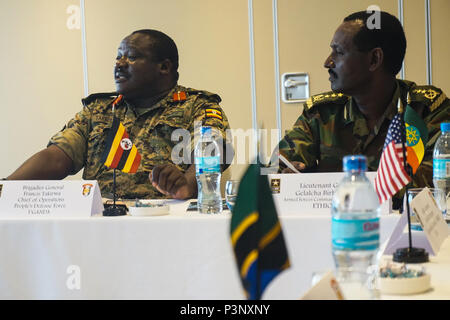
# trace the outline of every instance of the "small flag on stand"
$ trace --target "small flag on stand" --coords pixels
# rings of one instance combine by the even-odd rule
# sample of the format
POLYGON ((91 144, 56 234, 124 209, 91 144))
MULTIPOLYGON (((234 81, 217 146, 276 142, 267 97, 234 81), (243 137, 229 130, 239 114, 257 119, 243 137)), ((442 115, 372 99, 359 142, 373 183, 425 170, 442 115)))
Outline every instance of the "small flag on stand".
POLYGON ((410 107, 409 98, 408 96, 408 102, 405 113, 404 117, 406 129, 407 163, 411 166, 413 174, 415 174, 417 169, 422 161, 425 153, 425 146, 428 141, 428 130, 425 123, 419 115, 410 107))
POLYGON ((405 113, 403 115, 403 107, 399 98, 398 105, 399 113, 393 118, 389 127, 375 180, 375 188, 381 204, 391 197, 406 185, 412 180, 406 171, 403 153, 403 133, 405 133, 406 141, 406 161, 410 166, 414 175, 424 156, 425 146, 428 140, 428 131, 424 122, 414 110, 409 106, 410 100, 408 93, 408 102, 405 113))
POLYGON ((290 263, 281 227, 273 200, 272 193, 268 183, 267 176, 260 174, 261 165, 259 160, 257 164, 251 164, 248 168, 240 182, 236 203, 232 211, 230 231, 232 244, 241 280, 247 299, 259 300, 267 286, 278 274, 289 267, 290 263))
POLYGON ((392 120, 387 134, 375 180, 375 188, 381 204, 382 203, 391 197, 412 180, 404 169, 402 140, 401 136, 405 129, 401 114, 397 114, 392 120))
MULTIPOLYGON (((399 111, 399 113, 397 113, 390 123, 386 137, 375 180, 375 188, 379 198, 380 203, 382 203, 391 197, 411 181, 411 177, 406 172, 404 165, 403 135, 405 131, 405 126, 403 118, 403 113, 399 111)), ((399 108, 401 103, 399 99, 399 108)))
MULTIPOLYGON (((107 137, 105 150, 103 154, 102 161, 109 168, 118 169, 126 173, 136 173, 141 161, 141 156, 136 147, 129 138, 129 136, 123 125, 114 114, 113 122, 107 137)), ((122 96, 119 96, 113 104, 113 108, 122 97, 122 96)))

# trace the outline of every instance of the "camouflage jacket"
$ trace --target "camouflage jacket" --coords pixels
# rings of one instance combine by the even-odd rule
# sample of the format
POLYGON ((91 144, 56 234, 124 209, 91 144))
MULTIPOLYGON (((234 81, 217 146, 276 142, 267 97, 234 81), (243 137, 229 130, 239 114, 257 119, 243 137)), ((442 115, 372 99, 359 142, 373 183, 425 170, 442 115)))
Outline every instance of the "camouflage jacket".
MULTIPOLYGON (((226 116, 219 104, 221 100, 218 95, 176 85, 169 93, 147 108, 135 108, 124 99, 115 106, 115 115, 120 120, 142 157, 138 171, 134 174, 128 174, 116 169, 116 193, 118 197, 126 199, 143 198, 160 198, 165 197, 149 183, 149 173, 155 166, 170 162, 173 148, 180 140, 172 141, 172 133, 177 129, 185 129, 190 135, 191 140, 190 145, 193 151, 194 139, 194 126, 198 121, 203 125, 211 126, 219 130, 225 139, 225 130, 230 127, 226 116), (181 95, 176 94, 181 91, 181 95)), ((106 139, 111 126, 113 117, 112 103, 118 95, 101 93, 92 95, 82 100, 84 109, 75 115, 62 130, 51 138, 48 145, 55 144, 65 152, 73 161, 74 169, 72 175, 84 168, 83 179, 90 180, 98 180, 103 196, 111 198, 113 187, 113 169, 108 169, 101 161, 104 152, 106 139)), ((179 169, 184 171, 191 165, 189 160, 181 163, 176 163, 179 169)))
MULTIPOLYGON (((335 172, 342 171, 342 160, 345 155, 356 154, 362 154, 366 156, 368 161, 368 171, 376 171, 378 166, 387 132, 390 122, 397 112, 397 103, 399 96, 406 107, 408 91, 411 99, 411 106, 422 118, 426 124, 429 132, 429 140, 425 148, 424 158, 413 179, 413 185, 417 187, 432 186, 432 156, 434 145, 440 133, 440 122, 450 121, 450 101, 440 89, 432 86, 418 86, 414 83, 409 81, 397 80, 397 88, 390 104, 372 132, 368 128, 365 118, 350 97, 339 93, 329 92, 313 96, 304 104, 304 111, 292 128, 279 143, 280 153, 290 160, 303 162, 306 166, 305 172, 335 172)), ((399 193, 398 198, 402 195, 404 191, 399 193)), ((280 166, 284 165, 280 161, 280 166)))

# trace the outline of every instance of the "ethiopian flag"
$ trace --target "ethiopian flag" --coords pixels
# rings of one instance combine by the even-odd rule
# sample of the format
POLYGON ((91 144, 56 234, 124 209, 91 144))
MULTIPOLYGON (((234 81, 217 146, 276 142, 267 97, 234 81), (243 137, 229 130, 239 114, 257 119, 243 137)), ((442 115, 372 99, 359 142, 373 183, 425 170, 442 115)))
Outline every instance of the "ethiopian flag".
POLYGON ((260 175, 260 164, 258 160, 258 164, 251 164, 248 168, 240 182, 236 203, 233 209, 230 228, 231 240, 237 264, 238 270, 245 293, 248 299, 260 299, 267 285, 282 271, 289 267, 290 263, 281 227, 273 200, 272 193, 268 183, 267 176, 260 175))
POLYGON ((405 111, 404 118, 406 129, 407 162, 411 167, 414 174, 422 161, 425 153, 425 146, 428 141, 428 131, 426 126, 424 122, 414 110, 408 104, 405 111))
POLYGON ((109 168, 118 169, 126 173, 135 173, 140 165, 141 157, 136 147, 132 142, 122 123, 114 116, 112 125, 106 141, 106 146, 103 154, 102 161, 109 168))

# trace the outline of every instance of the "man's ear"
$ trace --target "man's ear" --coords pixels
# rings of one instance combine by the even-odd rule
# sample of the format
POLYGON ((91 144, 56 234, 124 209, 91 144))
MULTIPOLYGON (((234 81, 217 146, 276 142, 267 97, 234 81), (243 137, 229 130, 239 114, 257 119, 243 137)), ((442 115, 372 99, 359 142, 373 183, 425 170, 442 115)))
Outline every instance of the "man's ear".
POLYGON ((384 60, 384 53, 382 49, 378 47, 376 47, 369 51, 370 57, 370 62, 369 69, 370 71, 374 71, 382 67, 384 60))
POLYGON ((172 62, 168 59, 167 58, 165 59, 159 63, 160 73, 164 75, 170 74, 172 69, 172 62))

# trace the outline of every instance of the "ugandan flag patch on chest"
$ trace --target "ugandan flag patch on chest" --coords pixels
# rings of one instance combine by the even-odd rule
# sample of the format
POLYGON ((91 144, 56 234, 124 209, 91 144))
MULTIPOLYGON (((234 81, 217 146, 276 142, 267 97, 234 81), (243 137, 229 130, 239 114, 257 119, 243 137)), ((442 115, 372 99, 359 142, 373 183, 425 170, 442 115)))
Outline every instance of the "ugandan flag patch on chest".
POLYGON ((220 110, 213 108, 208 108, 204 111, 206 112, 206 117, 209 118, 217 118, 221 120, 223 120, 222 113, 220 110))

